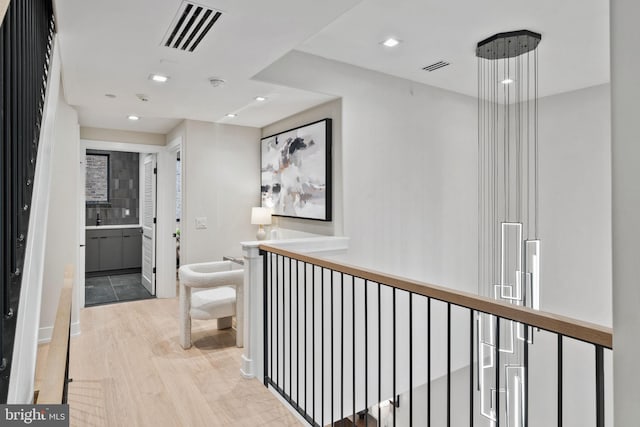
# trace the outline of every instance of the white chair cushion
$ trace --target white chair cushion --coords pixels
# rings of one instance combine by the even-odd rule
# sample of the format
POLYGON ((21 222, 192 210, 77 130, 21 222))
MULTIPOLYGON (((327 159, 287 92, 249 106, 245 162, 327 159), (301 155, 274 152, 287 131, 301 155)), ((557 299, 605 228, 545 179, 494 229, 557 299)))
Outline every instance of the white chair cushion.
POLYGON ((190 314, 192 318, 202 320, 215 319, 232 316, 236 315, 236 290, 232 287, 224 286, 191 293, 191 307, 190 314))

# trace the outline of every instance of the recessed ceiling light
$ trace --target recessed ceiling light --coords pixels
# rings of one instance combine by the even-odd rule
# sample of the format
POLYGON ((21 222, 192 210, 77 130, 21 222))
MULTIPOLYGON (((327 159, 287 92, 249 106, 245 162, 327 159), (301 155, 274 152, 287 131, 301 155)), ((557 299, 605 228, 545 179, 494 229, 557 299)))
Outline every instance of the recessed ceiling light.
POLYGON ((382 42, 382 43, 384 46, 389 47, 395 47, 400 44, 400 41, 394 38, 389 38, 382 42))
POLYGON ((256 101, 261 102, 265 101, 268 99, 265 97, 259 96, 255 98, 256 101))
POLYGON ((501 83, 505 85, 507 85, 513 83, 514 80, 510 78, 507 78, 501 81, 501 83))
POLYGON ((136 121, 140 119, 140 117, 135 115, 130 115, 129 114, 128 119, 132 121, 136 121))
POLYGON ((226 113, 226 117, 230 118, 234 118, 237 117, 237 114, 232 113, 228 113, 227 115, 226 113))
POLYGON ((164 83, 168 81, 169 77, 164 75, 156 74, 151 74, 149 77, 149 79, 155 82, 162 83, 164 83))

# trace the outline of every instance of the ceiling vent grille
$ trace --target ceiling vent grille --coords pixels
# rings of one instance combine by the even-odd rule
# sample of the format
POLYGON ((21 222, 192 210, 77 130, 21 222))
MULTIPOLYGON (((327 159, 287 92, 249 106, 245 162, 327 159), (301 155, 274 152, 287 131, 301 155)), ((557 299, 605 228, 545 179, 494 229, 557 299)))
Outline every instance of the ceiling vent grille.
POLYGON ((183 1, 178 10, 162 42, 163 47, 164 46, 189 52, 193 52, 218 20, 223 13, 204 6, 193 3, 187 1, 183 1))
POLYGON ((437 62, 432 64, 425 67, 423 67, 423 70, 430 72, 434 71, 436 70, 447 66, 451 64, 450 63, 445 61, 439 61, 437 62))

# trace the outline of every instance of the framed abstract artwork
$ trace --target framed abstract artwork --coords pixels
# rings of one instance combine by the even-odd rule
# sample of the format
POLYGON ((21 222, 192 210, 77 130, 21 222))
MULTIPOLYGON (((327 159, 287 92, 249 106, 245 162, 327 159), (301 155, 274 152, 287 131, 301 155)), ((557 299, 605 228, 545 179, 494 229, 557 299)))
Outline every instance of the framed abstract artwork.
POLYGON ((332 220, 331 159, 332 119, 325 119, 267 137, 261 139, 261 192, 262 206, 272 208, 272 215, 325 221, 332 220))

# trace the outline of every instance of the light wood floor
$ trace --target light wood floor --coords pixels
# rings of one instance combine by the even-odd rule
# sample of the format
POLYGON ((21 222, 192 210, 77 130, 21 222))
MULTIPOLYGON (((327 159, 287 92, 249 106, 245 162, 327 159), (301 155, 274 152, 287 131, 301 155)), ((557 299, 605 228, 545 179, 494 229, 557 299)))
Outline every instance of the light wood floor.
MULTIPOLYGON (((185 352, 178 343, 178 299, 156 299, 87 308, 81 311, 81 335, 73 338, 71 342, 69 399, 71 425, 80 427, 115 426, 182 426, 186 427, 211 426, 301 426, 300 422, 256 379, 250 380, 242 378, 239 371, 241 350, 235 346, 235 334, 232 330, 216 331, 214 322, 194 321, 192 338, 194 346, 185 352)), ((42 348, 41 353, 46 353, 46 348, 42 348)))

